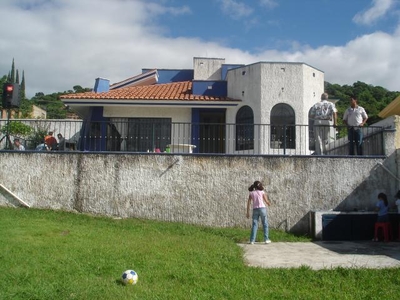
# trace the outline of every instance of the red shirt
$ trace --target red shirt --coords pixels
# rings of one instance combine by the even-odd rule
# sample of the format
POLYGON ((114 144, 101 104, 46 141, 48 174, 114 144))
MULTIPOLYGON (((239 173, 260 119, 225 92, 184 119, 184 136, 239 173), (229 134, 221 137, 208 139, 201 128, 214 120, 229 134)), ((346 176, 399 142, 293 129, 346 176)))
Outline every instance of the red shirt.
POLYGON ((47 135, 44 140, 47 146, 51 148, 51 149, 55 149, 57 145, 57 140, 51 135, 47 135))

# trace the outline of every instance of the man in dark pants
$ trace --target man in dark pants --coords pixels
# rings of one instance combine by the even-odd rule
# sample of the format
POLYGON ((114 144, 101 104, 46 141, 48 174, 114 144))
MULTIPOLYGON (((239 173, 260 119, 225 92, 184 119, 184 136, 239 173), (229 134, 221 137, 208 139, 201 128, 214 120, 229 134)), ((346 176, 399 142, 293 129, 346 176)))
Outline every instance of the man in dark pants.
POLYGON ((363 142, 363 135, 362 128, 368 119, 367 113, 364 108, 358 105, 357 98, 353 95, 350 100, 350 106, 345 112, 343 118, 344 123, 348 126, 349 151, 349 155, 355 155, 354 148, 356 148, 357 155, 363 155, 363 150, 362 146, 363 142))

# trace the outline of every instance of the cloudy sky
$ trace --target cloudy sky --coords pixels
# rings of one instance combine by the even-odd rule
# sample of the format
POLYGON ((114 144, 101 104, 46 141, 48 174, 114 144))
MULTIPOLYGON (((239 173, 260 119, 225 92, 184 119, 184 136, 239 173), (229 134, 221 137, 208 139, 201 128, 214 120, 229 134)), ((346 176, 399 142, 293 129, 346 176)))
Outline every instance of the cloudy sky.
POLYGON ((248 64, 260 61, 277 61, 304 62, 325 72, 325 80, 331 83, 350 84, 360 81, 394 91, 400 91, 400 0, 194 0, 188 1, 176 0, 1 0, 0 19, 0 76, 8 75, 13 58, 20 75, 25 72, 27 98, 38 92, 49 93, 70 90, 76 85, 93 88, 96 77, 108 78, 113 83, 138 74, 145 68, 192 69, 194 57, 212 57, 225 58, 227 63, 239 63, 248 64))

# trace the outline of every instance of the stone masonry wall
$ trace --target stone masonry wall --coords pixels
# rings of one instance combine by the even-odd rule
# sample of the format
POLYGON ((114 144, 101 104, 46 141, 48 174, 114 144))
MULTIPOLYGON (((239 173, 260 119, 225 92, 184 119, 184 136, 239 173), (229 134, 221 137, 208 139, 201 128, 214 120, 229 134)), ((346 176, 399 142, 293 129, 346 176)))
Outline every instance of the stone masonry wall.
MULTIPOLYGON (((245 216, 248 188, 254 180, 261 180, 264 184, 272 204, 269 210, 269 223, 271 227, 304 234, 310 233, 310 211, 335 209, 336 210, 373 209, 379 192, 387 193, 392 204, 399 183, 393 175, 398 173, 396 153, 386 158, 348 158, 269 156, 260 157, 250 156, 219 156, 159 154, 120 154, 72 152, 68 153, 46 152, 9 152, 5 151, 0 153, 1 172, 0 183, 33 208, 57 209, 125 218, 140 218, 199 224, 207 226, 228 227, 250 227, 251 222, 245 216)), ((18 205, 15 199, 10 197, 2 188, 0 194, 0 206, 18 205)))

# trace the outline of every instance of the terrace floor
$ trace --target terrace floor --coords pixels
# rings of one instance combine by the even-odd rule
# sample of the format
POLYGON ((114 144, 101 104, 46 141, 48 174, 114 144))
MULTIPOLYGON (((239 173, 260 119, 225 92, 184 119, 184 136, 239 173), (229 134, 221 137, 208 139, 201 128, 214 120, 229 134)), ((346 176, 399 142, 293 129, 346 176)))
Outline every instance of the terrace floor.
POLYGON ((298 242, 294 243, 284 242, 270 243, 272 244, 257 243, 253 245, 249 244, 238 244, 244 251, 244 257, 245 263, 249 266, 267 268, 297 268, 306 266, 314 270, 325 269, 330 269, 339 267, 348 268, 369 268, 374 269, 396 267, 400 267, 400 242, 388 242, 356 241, 317 241, 315 242, 298 242))

